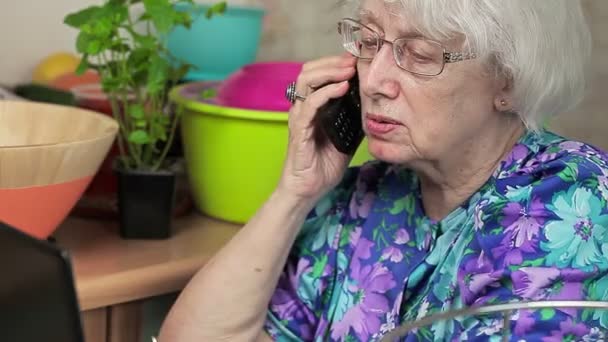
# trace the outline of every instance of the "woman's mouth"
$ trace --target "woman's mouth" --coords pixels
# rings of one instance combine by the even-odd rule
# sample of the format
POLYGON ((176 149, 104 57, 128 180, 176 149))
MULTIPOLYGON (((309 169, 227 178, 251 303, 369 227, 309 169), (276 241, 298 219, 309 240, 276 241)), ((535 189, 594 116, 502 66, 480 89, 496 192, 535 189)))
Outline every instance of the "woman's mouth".
POLYGON ((402 123, 396 120, 384 116, 373 114, 368 113, 365 117, 365 126, 368 133, 369 134, 378 136, 386 134, 403 125, 402 123))

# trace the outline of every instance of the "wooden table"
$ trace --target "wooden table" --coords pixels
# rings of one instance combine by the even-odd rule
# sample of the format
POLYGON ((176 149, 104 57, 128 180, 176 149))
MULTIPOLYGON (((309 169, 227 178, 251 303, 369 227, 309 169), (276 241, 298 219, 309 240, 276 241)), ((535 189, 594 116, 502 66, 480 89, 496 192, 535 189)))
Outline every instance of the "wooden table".
POLYGON ((86 342, 139 342, 142 300, 151 297, 176 292, 182 289, 189 280, 238 230, 241 226, 194 214, 174 221, 173 236, 166 240, 126 240, 119 237, 117 223, 112 221, 102 221, 68 218, 61 226, 55 235, 59 245, 67 249, 71 254, 75 276, 76 287, 83 319, 86 342))

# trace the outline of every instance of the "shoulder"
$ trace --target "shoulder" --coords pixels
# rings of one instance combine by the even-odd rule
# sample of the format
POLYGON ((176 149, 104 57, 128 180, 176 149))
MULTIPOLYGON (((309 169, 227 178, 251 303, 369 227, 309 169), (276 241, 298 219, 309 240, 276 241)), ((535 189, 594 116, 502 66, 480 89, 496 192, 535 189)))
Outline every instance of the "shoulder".
POLYGON ((542 132, 538 134, 528 134, 513 149, 509 156, 505 158, 496 172, 489 192, 501 199, 507 200, 533 198, 541 199, 546 202, 552 200, 554 196, 563 191, 574 191, 573 187, 592 191, 598 197, 608 199, 608 154, 604 151, 591 145, 582 142, 566 139, 555 134, 547 132, 542 132))
POLYGON ((608 249, 608 190, 608 158, 605 152, 588 144, 562 138, 549 132, 538 136, 530 137, 515 148, 522 150, 513 157, 510 165, 503 165, 492 189, 486 193, 475 214, 492 255, 504 265, 538 265, 587 269, 598 267, 608 268, 608 259, 605 254, 608 249))

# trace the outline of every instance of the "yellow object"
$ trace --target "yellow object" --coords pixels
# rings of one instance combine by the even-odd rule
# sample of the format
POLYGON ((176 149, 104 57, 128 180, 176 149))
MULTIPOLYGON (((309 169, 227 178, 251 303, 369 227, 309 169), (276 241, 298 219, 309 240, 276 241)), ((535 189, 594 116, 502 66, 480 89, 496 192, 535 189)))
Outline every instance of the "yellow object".
POLYGON ((66 52, 57 52, 46 57, 38 64, 34 70, 32 79, 34 83, 44 84, 48 84, 58 77, 71 72, 75 72, 80 62, 80 57, 72 53, 66 52))

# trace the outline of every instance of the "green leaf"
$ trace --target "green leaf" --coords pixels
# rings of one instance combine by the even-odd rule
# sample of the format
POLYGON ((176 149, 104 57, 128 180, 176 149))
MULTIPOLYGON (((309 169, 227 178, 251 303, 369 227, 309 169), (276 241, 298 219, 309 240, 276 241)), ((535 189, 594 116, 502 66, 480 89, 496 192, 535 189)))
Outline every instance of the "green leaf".
POLYGON ((217 93, 216 89, 210 88, 208 89, 206 89, 201 92, 200 95, 202 99, 208 99, 213 98, 215 97, 217 93))
POLYGON ((541 320, 545 320, 544 321, 552 319, 555 315, 556 314, 555 309, 547 308, 545 308, 540 310, 541 320))
POLYGON ((138 22, 147 21, 151 19, 150 15, 147 13, 142 13, 144 14, 140 15, 136 21, 138 22))
POLYGON ((121 65, 119 61, 110 61, 103 65, 102 64, 103 69, 108 73, 112 75, 118 79, 123 79, 119 77, 124 75, 124 74, 121 70, 121 65))
POLYGON ((79 28, 83 25, 89 22, 93 18, 98 15, 104 9, 99 6, 91 6, 76 12, 67 15, 64 19, 65 24, 74 28, 79 28))
POLYGON ((143 129, 147 127, 147 121, 145 120, 136 120, 135 122, 135 126, 138 128, 143 129))
POLYGON ((168 33, 171 29, 174 24, 173 18, 172 14, 174 11, 170 3, 166 0, 142 0, 146 11, 149 14, 154 26, 159 33, 168 33))
POLYGON ((317 260, 314 265, 312 275, 312 277, 316 279, 320 277, 321 277, 326 266, 328 262, 328 255, 324 254, 321 259, 317 260))
POLYGON ((118 52, 125 52, 129 50, 130 48, 130 46, 121 42, 122 41, 115 41, 111 43, 111 47, 109 48, 113 51, 118 52))
POLYGON ((407 203, 407 197, 403 197, 395 201, 393 206, 389 211, 390 215, 394 215, 398 214, 404 210, 405 210, 407 203))
POLYGON ((176 68, 171 68, 171 72, 170 70, 171 76, 171 82, 176 83, 180 81, 190 70, 192 66, 193 65, 187 64, 183 64, 176 68))
POLYGON ((158 119, 159 124, 166 126, 170 124, 171 122, 171 117, 170 119, 169 115, 161 115, 158 119))
POLYGON ((133 38, 135 42, 141 46, 141 48, 147 49, 150 50, 156 50, 157 45, 157 41, 154 37, 150 36, 142 35, 136 32, 130 28, 124 28, 127 29, 133 38))
POLYGON ((145 85, 147 77, 147 70, 133 70, 133 74, 131 76, 133 83, 139 88, 143 85, 145 85))
POLYGON ((340 238, 339 247, 342 247, 350 243, 350 234, 341 234, 340 238))
POLYGON ((85 52, 86 53, 90 55, 95 55, 101 52, 102 50, 102 44, 100 40, 96 39, 92 40, 90 40, 87 45, 85 52))
MULTIPOLYGON (((157 120, 153 121, 151 127, 151 131, 153 140, 155 140, 166 141, 168 137, 167 134, 168 127, 159 122, 158 118, 157 120)), ((160 114, 161 116, 165 114, 160 114)))
POLYGON ((163 91, 167 81, 169 68, 168 62, 164 59, 157 55, 153 55, 150 61, 148 73, 147 87, 146 88, 149 93, 153 95, 163 91))
MULTIPOLYGON (((127 22, 129 18, 129 8, 125 6, 114 6, 111 10, 113 22, 118 25, 124 22, 127 22)), ((131 1, 131 5, 135 2, 131 1)))
POLYGON ((501 227, 497 228, 496 228, 490 231, 490 235, 498 235, 502 233, 504 229, 501 227))
POLYGON ((536 259, 528 260, 524 261, 521 265, 523 267, 538 267, 544 264, 544 258, 538 258, 536 259))
POLYGON ((120 88, 120 84, 119 80, 111 77, 104 77, 101 82, 102 86, 102 89, 107 93, 116 93, 120 88))
POLYGON ((138 130, 133 131, 129 134, 128 139, 131 142, 137 145, 142 145, 146 144, 150 142, 150 138, 147 132, 143 130, 138 129, 138 130))
POLYGON ((83 31, 81 31, 78 35, 76 41, 76 48, 79 53, 87 54, 87 51, 89 43, 92 39, 94 39, 92 36, 87 33, 83 31))
POLYGON ((142 104, 134 104, 129 106, 129 115, 134 119, 143 119, 145 115, 144 109, 142 104))
POLYGON ((577 164, 566 163, 566 167, 560 172, 558 174, 559 177, 566 182, 575 182, 578 176, 578 169, 576 165, 577 164))
POLYGON ((85 74, 84 73, 85 71, 89 69, 88 58, 88 54, 84 54, 81 59, 79 64, 76 70, 76 74, 79 75, 85 74))
POLYGON ((467 248, 464 253, 465 256, 471 254, 477 253, 477 251, 473 249, 469 248, 467 248))
POLYGON ((90 35, 94 35, 94 32, 92 23, 86 23, 80 27, 80 32, 82 32, 86 33, 90 35))
POLYGON ((207 9, 205 16, 209 20, 213 15, 222 14, 225 12, 227 5, 225 1, 223 1, 213 5, 207 9))
POLYGON ((130 53, 127 60, 127 68, 131 74, 131 78, 135 84, 139 87, 145 86, 149 70, 148 70, 150 55, 151 57, 152 51, 145 48, 137 48, 130 53))
POLYGON ((420 329, 419 330, 419 331, 425 339, 426 340, 432 340, 434 336, 434 335, 431 331, 429 327, 424 327, 420 329))
POLYGON ((131 70, 137 70, 144 69, 149 59, 152 54, 152 50, 145 48, 137 48, 130 53, 127 62, 127 67, 131 70))
POLYGON ((177 12, 175 18, 175 24, 181 25, 187 28, 188 30, 191 26, 192 22, 192 18, 189 12, 177 12))
POLYGON ((98 39, 102 39, 109 40, 111 43, 112 36, 116 28, 112 22, 111 18, 99 18, 101 19, 95 21, 95 22, 91 23, 91 33, 98 39))
POLYGON ((582 314, 581 318, 583 321, 587 321, 593 313, 593 310, 589 309, 584 309, 582 314))

